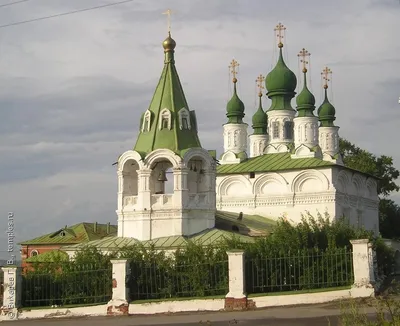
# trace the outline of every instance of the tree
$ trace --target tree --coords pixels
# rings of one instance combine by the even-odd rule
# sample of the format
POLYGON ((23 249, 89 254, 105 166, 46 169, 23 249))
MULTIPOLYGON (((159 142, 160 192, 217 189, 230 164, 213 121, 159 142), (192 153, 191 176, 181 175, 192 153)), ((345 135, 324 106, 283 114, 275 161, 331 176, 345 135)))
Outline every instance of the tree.
POLYGON ((399 186, 394 181, 399 177, 400 173, 393 165, 393 158, 383 155, 378 157, 371 153, 360 148, 344 139, 340 138, 339 144, 344 163, 348 167, 374 176, 379 178, 378 187, 378 193, 380 196, 387 197, 391 192, 400 190, 399 186))
POLYGON ((378 157, 371 153, 358 147, 346 140, 341 138, 339 144, 344 163, 346 166, 377 177, 380 179, 378 183, 378 195, 380 196, 379 211, 379 225, 381 235, 386 238, 400 238, 400 206, 396 204, 392 199, 386 198, 394 191, 399 191, 399 187, 395 182, 398 178, 400 173, 393 165, 393 158, 383 155, 378 157))

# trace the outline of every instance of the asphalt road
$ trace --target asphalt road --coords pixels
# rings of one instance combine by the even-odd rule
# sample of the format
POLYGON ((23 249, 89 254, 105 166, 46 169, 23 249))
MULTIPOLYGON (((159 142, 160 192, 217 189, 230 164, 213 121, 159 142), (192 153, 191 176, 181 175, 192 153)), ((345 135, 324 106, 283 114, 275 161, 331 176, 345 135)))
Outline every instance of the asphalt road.
MULTIPOLYGON (((142 316, 106 317, 59 318, 35 320, 22 320, 18 321, 4 322, 6 324, 13 323, 13 325, 38 326, 88 326, 92 325, 101 326, 145 326, 149 325, 160 326, 164 325, 185 326, 203 325, 220 326, 238 325, 261 326, 275 325, 280 326, 334 326, 338 325, 338 318, 340 311, 336 305, 322 305, 270 308, 261 310, 238 312, 195 313, 164 315, 142 316)), ((366 308, 365 312, 372 313, 370 309, 366 308)))
MULTIPOLYGON (((198 326, 202 325, 219 326, 232 326, 236 325, 251 326, 266 326, 270 325, 285 326, 334 326, 339 325, 336 316, 329 317, 329 323, 327 317, 305 318, 292 318, 286 319, 276 318, 248 319, 244 318, 236 319, 232 319, 221 321, 210 321, 197 318, 197 316, 188 316, 184 322, 174 322, 173 326, 198 326)), ((110 325, 115 326, 143 326, 151 325, 158 326, 173 325, 170 323, 165 323, 161 320, 154 320, 154 318, 148 318, 148 320, 142 320, 144 317, 126 317, 122 318, 102 317, 103 318, 79 319, 72 319, 32 320, 9 322, 17 325, 36 326, 70 326, 74 325, 81 326, 87 326, 91 325, 102 326, 110 325)), ((165 321, 171 317, 163 317, 164 321, 165 321)))

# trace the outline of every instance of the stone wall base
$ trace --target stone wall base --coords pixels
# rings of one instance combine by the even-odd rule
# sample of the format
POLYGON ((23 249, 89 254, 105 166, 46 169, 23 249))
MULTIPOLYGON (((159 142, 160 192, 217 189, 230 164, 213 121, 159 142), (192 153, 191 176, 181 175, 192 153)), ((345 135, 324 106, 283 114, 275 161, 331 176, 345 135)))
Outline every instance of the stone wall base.
POLYGON ((367 285, 369 286, 353 286, 350 290, 351 297, 356 298, 375 297, 375 288, 371 285, 367 285))
POLYGON ((108 316, 127 315, 129 314, 129 304, 127 301, 117 300, 112 300, 108 303, 107 308, 107 314, 108 316))
POLYGON ((255 309, 256 307, 254 300, 250 300, 246 297, 243 298, 225 298, 225 309, 226 311, 243 310, 255 309))

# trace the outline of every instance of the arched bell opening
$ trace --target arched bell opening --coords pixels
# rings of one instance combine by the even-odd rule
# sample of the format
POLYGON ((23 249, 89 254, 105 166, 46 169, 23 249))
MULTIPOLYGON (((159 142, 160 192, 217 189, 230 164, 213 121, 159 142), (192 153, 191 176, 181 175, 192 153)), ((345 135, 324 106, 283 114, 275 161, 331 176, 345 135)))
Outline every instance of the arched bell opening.
POLYGON ((152 173, 151 171, 150 184, 150 190, 151 194, 156 195, 169 194, 173 194, 174 186, 174 177, 172 171, 172 165, 170 161, 164 160, 160 160, 153 163, 151 167, 152 173))
POLYGON ((188 174, 187 181, 188 179, 188 186, 189 194, 195 194, 207 192, 209 188, 209 181, 206 176, 206 165, 204 159, 200 157, 192 157, 187 164, 188 174))
POLYGON ((124 207, 128 206, 132 206, 136 205, 137 201, 138 191, 138 176, 139 164, 133 159, 128 159, 124 164, 122 168, 122 179, 119 186, 122 191, 122 204, 124 207))

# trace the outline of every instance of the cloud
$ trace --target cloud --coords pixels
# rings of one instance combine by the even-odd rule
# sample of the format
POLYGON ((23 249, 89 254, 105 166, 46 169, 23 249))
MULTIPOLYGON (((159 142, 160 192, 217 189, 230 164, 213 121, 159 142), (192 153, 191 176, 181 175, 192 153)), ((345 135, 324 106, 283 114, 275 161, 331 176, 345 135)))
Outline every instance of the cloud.
MULTIPOLYGON (((166 37, 166 17, 161 14, 166 9, 159 2, 139 0, 131 3, 2 29, 0 42, 0 216, 15 210, 18 242, 81 221, 116 222, 116 172, 111 165, 122 152, 133 147, 137 135, 140 115, 148 107, 163 66, 162 40, 166 37)), ((196 110, 202 144, 206 148, 222 151, 222 125, 226 122, 225 107, 232 93, 232 84, 228 75, 228 64, 234 56, 240 63, 238 92, 246 107, 246 121, 249 125, 256 106, 255 78, 261 73, 266 75, 275 64, 277 56, 274 28, 279 21, 286 25, 284 54, 287 64, 298 75, 297 53, 304 47, 311 52, 310 84, 319 105, 323 99, 319 73, 326 64, 334 71, 329 95, 336 108, 341 135, 366 149, 378 154, 393 155, 396 167, 400 168, 400 155, 392 148, 399 122, 398 109, 400 60, 396 57, 400 47, 398 39, 400 5, 397 0, 347 0, 330 1, 310 0, 299 3, 290 0, 274 1, 192 1, 174 0, 167 3, 172 10, 172 34, 177 43, 176 64, 190 108, 196 110)), ((1 8, 0 13, 2 24, 99 5, 98 0, 77 1, 43 0, 1 8)), ((264 108, 270 107, 269 99, 263 99, 264 108)), ((0 245, 6 243, 5 234, 1 234, 0 245)))

